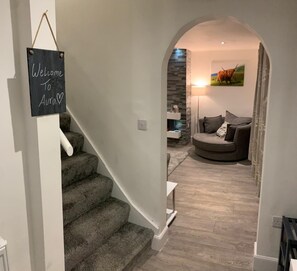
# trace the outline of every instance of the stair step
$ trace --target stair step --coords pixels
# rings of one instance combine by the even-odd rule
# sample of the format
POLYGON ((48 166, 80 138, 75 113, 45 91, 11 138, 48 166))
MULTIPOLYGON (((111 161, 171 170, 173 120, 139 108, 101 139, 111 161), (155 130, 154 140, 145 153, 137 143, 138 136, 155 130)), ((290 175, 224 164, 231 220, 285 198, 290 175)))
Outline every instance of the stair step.
MULTIPOLYGON (((73 155, 74 155, 82 151, 83 146, 84 142, 84 136, 78 133, 72 132, 65 132, 65 135, 72 146, 73 148, 73 155)), ((68 157, 68 156, 64 150, 62 146, 61 147, 61 157, 63 158, 68 157)))
POLYGON ((83 214, 98 206, 102 202, 109 198, 111 194, 113 184, 112 180, 104 176, 97 174, 95 174, 83 180, 66 187, 63 191, 63 212, 64 226, 65 226, 83 214))
POLYGON ((142 253, 146 250, 150 248, 152 237, 153 239, 153 231, 149 229, 130 223, 127 223, 116 233, 103 245, 99 248, 90 256, 85 260, 76 266, 72 271, 118 271, 127 270, 134 266, 133 264, 142 253))
POLYGON ((65 264, 67 271, 69 271, 84 259, 90 255, 126 223, 129 215, 130 208, 128 204, 114 198, 109 198, 98 207, 81 216, 76 220, 64 227, 65 264))
POLYGON ((98 158, 94 155, 82 152, 74 156, 72 156, 62 160, 62 186, 65 187, 73 183, 83 179, 95 173, 98 165, 98 158))
POLYGON ((63 132, 67 132, 70 131, 71 118, 69 114, 67 113, 62 113, 58 116, 60 116, 60 127, 63 132))

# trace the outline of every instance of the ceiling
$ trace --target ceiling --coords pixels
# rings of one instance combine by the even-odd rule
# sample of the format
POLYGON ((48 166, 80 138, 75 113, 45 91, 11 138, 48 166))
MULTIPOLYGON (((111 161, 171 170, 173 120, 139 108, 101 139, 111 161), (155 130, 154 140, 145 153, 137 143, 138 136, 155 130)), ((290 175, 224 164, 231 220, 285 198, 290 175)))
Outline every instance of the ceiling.
POLYGON ((225 18, 227 19, 214 20, 198 24, 183 35, 174 48, 180 48, 187 49, 191 51, 206 51, 229 50, 258 49, 260 40, 259 40, 256 35, 249 30, 242 24, 230 18, 225 18), (223 40, 226 44, 220 44, 223 40))

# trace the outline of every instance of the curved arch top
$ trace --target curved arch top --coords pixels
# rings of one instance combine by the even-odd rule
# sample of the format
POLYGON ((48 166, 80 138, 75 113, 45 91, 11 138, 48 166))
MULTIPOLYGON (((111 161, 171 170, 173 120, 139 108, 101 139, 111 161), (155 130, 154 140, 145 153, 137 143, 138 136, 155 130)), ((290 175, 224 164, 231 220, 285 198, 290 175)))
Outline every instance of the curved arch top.
POLYGON ((207 15, 209 16, 204 16, 196 19, 189 22, 178 30, 174 37, 172 39, 166 51, 166 53, 163 60, 163 65, 164 63, 167 68, 167 64, 173 49, 176 44, 183 35, 191 29, 196 26, 202 23, 204 23, 210 21, 224 19, 228 18, 233 21, 242 25, 256 36, 260 41, 263 45, 269 57, 270 63, 271 66, 271 61, 269 49, 264 40, 257 32, 256 30, 255 30, 245 22, 242 21, 233 16, 219 16, 207 15))

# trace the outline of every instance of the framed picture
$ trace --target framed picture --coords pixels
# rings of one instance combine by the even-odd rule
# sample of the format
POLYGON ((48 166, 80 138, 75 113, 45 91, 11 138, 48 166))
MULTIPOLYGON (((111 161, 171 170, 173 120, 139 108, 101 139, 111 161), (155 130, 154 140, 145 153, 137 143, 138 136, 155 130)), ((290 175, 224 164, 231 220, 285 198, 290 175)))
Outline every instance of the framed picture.
POLYGON ((245 65, 240 61, 213 61, 211 65, 211 86, 242 86, 244 85, 244 81, 245 65))

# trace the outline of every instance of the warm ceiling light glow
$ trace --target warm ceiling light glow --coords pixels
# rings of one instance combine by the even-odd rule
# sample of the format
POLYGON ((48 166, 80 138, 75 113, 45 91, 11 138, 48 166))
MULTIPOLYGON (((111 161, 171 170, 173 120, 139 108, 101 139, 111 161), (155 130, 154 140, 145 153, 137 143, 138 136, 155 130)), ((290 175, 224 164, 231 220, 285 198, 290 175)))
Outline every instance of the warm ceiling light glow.
POLYGON ((221 45, 224 45, 226 43, 223 41, 221 41, 221 45))
POLYGON ((207 84, 208 83, 204 80, 199 80, 195 82, 192 86, 197 87, 205 87, 207 84))

